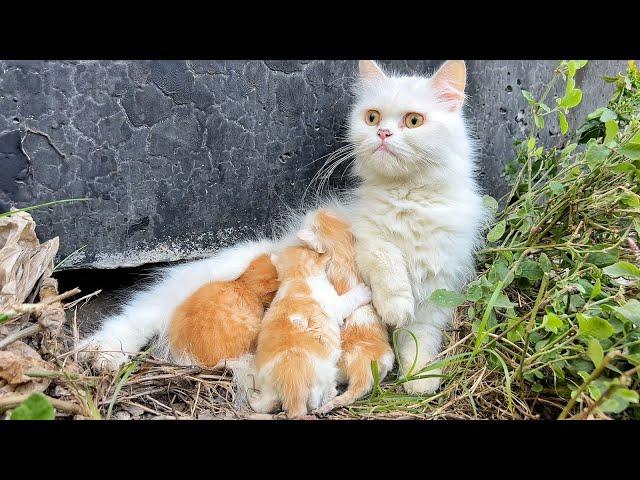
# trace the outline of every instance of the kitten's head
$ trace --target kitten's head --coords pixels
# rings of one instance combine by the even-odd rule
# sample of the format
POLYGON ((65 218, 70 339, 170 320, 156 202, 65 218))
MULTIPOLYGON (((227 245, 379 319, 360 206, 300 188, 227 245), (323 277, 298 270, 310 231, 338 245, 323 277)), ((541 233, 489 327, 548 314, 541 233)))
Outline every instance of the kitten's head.
POLYGON ((359 62, 359 78, 356 88, 356 101, 351 113, 349 124, 349 140, 354 145, 356 154, 355 173, 363 179, 394 180, 405 180, 409 178, 445 178, 456 173, 465 173, 469 170, 468 159, 469 143, 461 111, 465 97, 466 69, 464 61, 447 61, 432 77, 406 76, 387 76, 374 61, 359 62))
POLYGON ((307 213, 304 219, 302 227, 297 233, 298 238, 303 244, 319 253, 326 253, 330 255, 339 254, 343 257, 349 257, 352 246, 353 240, 349 225, 346 220, 340 217, 338 213, 326 208, 321 208, 317 210, 312 210, 307 213))
POLYGON ((326 273, 326 267, 328 260, 328 256, 317 252, 309 248, 302 246, 292 246, 286 248, 278 254, 271 254, 270 258, 277 271, 278 279, 282 282, 298 278, 305 278, 311 276, 321 275, 326 273))

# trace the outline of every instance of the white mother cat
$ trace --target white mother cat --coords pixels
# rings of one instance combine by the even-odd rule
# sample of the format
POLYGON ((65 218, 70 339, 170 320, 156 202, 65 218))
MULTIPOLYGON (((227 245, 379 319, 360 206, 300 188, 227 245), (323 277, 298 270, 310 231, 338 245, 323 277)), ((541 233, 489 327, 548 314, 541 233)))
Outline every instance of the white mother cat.
MULTIPOLYGON (((350 118, 349 138, 356 150, 355 173, 362 181, 348 207, 356 244, 356 261, 365 282, 371 286, 375 308, 387 325, 407 328, 417 337, 418 355, 414 338, 404 332, 399 335, 400 372, 405 374, 415 361, 414 374, 437 355, 441 347, 443 328, 450 322, 452 310, 434 307, 428 300, 433 291, 442 288, 459 291, 474 270, 473 253, 479 241, 485 213, 474 177, 474 153, 462 114, 466 71, 464 61, 448 61, 430 78, 407 76, 388 76, 372 61, 361 61, 357 99, 350 118)), ((432 393, 438 388, 441 378, 431 377, 404 383, 405 390, 414 393, 432 393)), ((430 370, 425 374, 438 375, 440 371, 430 370)))
MULTIPOLYGON (((355 104, 350 119, 349 137, 358 153, 354 165, 355 173, 362 182, 342 206, 351 223, 356 242, 356 260, 365 282, 371 286, 374 305, 385 323, 394 327, 405 327, 413 332, 419 342, 417 355, 413 338, 406 334, 399 334, 400 373, 406 373, 417 357, 414 373, 427 364, 440 350, 442 339, 442 330, 451 320, 452 310, 433 307, 428 300, 431 293, 440 287, 458 291, 473 272, 473 256, 485 214, 474 178, 474 155, 462 114, 466 73, 464 61, 448 61, 431 77, 387 77, 373 61, 361 61, 355 104)), ((95 364, 115 369, 157 335, 162 345, 173 310, 192 293, 207 281, 233 279, 240 275, 253 258, 263 253, 277 251, 289 243, 288 237, 278 241, 248 242, 223 251, 211 258, 168 269, 160 280, 146 290, 137 294, 123 308, 120 314, 107 318, 99 330, 83 342, 103 352, 95 364)), ((434 377, 404 383, 406 391, 416 393, 431 393, 438 388, 441 379, 434 377)))

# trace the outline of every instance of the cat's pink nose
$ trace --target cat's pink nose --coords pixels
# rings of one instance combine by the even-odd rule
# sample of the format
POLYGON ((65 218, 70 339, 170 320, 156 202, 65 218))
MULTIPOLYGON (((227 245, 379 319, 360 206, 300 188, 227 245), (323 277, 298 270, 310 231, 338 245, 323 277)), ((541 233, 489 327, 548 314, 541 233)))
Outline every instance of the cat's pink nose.
POLYGON ((381 140, 383 140, 387 137, 391 136, 392 134, 393 133, 389 130, 387 129, 379 129, 377 133, 377 134, 381 140))

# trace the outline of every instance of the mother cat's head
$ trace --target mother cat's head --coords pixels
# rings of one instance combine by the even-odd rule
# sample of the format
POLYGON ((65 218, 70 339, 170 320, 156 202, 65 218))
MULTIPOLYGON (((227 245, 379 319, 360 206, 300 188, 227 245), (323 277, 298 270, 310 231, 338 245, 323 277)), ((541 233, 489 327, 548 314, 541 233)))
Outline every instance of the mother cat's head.
POLYGON ((473 171, 471 145, 462 114, 462 108, 465 97, 466 69, 463 61, 447 61, 432 77, 408 76, 387 76, 374 61, 367 60, 359 62, 359 79, 356 85, 356 101, 349 120, 349 140, 355 148, 356 158, 354 165, 355 173, 364 180, 405 182, 409 180, 446 181, 458 177, 468 177, 473 171))

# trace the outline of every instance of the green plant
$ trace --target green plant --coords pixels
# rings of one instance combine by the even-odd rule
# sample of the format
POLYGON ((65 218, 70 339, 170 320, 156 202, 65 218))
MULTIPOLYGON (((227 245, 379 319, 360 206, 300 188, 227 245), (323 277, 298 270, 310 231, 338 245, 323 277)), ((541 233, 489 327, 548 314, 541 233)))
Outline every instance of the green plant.
MULTIPOLYGON (((513 181, 512 189, 487 236, 488 246, 478 258, 484 273, 469 285, 466 298, 470 303, 466 312, 475 334, 474 353, 484 355, 489 348, 512 366, 506 376, 524 390, 539 394, 546 388, 564 387, 575 398, 567 401, 559 416, 563 418, 574 412, 575 404, 581 404, 585 413, 601 412, 619 414, 638 403, 638 366, 640 362, 640 303, 637 299, 640 280, 639 256, 636 239, 640 229, 640 75, 631 61, 626 75, 615 76, 617 90, 608 105, 594 111, 572 137, 564 137, 565 144, 548 148, 538 144, 536 130, 544 127, 544 118, 555 113, 563 135, 569 132, 566 112, 580 103, 582 94, 575 86, 573 76, 587 61, 565 61, 560 63, 539 101, 528 92, 522 92, 530 105, 534 126, 527 141, 519 144, 517 159, 508 165, 507 173, 513 181), (550 108, 543 103, 559 77, 567 80, 564 95, 556 100, 556 107, 550 108)), ((489 355, 487 363, 501 369, 489 355)), ((487 204, 496 205, 490 198, 487 204)))
POLYGON ((55 412, 53 407, 44 395, 40 393, 33 393, 16 407, 11 414, 10 419, 13 420, 53 420, 55 416, 55 412))

